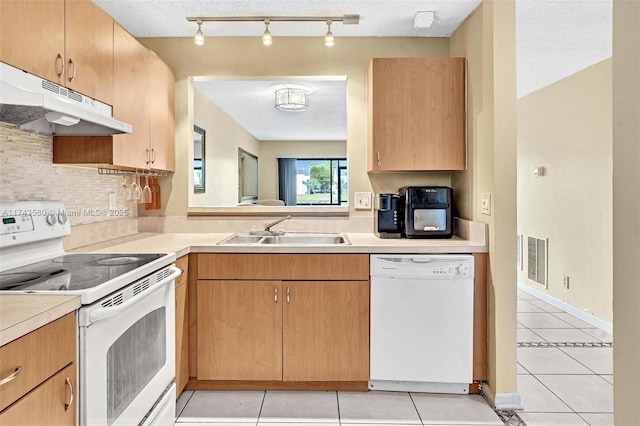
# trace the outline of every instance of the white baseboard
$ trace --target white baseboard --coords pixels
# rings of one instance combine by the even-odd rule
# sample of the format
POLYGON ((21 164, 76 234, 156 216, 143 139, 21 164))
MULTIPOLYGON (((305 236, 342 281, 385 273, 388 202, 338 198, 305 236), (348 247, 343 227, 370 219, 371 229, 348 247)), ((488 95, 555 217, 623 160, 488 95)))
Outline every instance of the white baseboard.
POLYGON ((544 292, 529 286, 518 281, 518 289, 530 294, 566 312, 571 314, 584 321, 610 334, 613 334, 613 328, 612 324, 587 313, 580 309, 575 307, 544 292))
POLYGON ((485 396, 488 402, 497 410, 524 410, 520 394, 516 393, 503 393, 495 395, 488 384, 489 383, 483 383, 482 392, 485 396))

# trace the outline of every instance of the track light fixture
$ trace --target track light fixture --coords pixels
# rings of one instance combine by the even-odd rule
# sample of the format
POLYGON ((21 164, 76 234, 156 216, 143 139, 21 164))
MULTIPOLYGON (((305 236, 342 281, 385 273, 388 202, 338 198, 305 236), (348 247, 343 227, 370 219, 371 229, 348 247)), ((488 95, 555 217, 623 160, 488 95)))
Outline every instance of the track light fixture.
POLYGON ((199 25, 194 40, 195 44, 199 46, 203 45, 205 40, 201 28, 202 22, 264 22, 266 28, 262 37, 262 41, 265 46, 271 45, 273 41, 272 35, 269 30, 269 24, 274 21, 283 22, 325 22, 327 26, 327 32, 324 39, 325 46, 330 47, 335 45, 335 39, 331 30, 331 23, 340 22, 344 25, 358 25, 360 16, 357 14, 346 14, 342 16, 324 16, 316 17, 294 16, 255 16, 215 17, 187 17, 187 22, 195 22, 199 25))
POLYGON ((194 38, 194 43, 198 46, 200 46, 204 45, 205 41, 204 35, 201 29, 202 21, 203 20, 197 20, 198 28, 194 38))
POLYGON ((335 44, 335 40, 333 35, 331 31, 331 26, 332 22, 331 20, 327 20, 327 27, 328 29, 324 40, 325 46, 329 47, 333 47, 335 44))
POLYGON ((262 41, 263 45, 268 46, 272 45, 272 37, 270 32, 269 29, 270 20, 267 18, 264 22, 266 27, 264 33, 262 37, 262 41))

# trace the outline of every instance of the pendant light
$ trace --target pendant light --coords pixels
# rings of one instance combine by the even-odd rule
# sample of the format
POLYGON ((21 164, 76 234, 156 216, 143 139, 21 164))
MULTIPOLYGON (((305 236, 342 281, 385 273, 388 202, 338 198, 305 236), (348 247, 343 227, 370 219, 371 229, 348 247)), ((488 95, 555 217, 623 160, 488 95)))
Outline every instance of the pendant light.
POLYGON ((195 45, 199 46, 203 46, 205 42, 205 40, 204 35, 201 29, 202 24, 202 20, 197 20, 198 29, 195 35, 194 40, 195 45))
POLYGON ((333 47, 335 44, 335 40, 333 35, 331 31, 331 25, 332 21, 331 20, 327 20, 327 26, 328 28, 324 41, 326 47, 333 47))

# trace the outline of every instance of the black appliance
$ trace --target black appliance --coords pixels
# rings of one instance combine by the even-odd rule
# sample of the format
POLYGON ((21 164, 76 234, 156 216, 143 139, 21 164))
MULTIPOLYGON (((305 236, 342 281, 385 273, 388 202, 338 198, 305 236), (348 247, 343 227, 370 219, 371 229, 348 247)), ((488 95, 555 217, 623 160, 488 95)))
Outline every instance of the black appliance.
POLYGON ((403 236, 410 238, 451 238, 453 233, 452 217, 453 209, 453 192, 451 188, 442 186, 430 186, 416 187, 412 186, 410 187, 404 187, 399 190, 401 204, 404 211, 403 218, 403 236))
POLYGON ((402 238, 402 212, 399 194, 386 193, 376 195, 375 201, 374 230, 375 235, 380 238, 402 238))

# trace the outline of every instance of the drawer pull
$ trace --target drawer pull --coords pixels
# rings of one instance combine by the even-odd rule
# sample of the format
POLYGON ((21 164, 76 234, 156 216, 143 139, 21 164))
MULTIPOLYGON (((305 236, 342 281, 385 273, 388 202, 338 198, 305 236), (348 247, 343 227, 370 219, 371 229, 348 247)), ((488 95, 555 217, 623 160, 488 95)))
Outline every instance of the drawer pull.
POLYGON ((70 407, 73 402, 74 397, 73 395, 74 391, 73 390, 73 386, 71 381, 68 376, 67 378, 66 376, 66 383, 70 389, 70 398, 69 402, 65 404, 65 411, 67 411, 70 407))
POLYGON ((21 371, 22 367, 20 366, 18 366, 13 373, 6 377, 0 380, 0 386, 12 381, 13 380, 14 380, 21 371))

